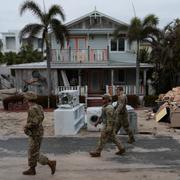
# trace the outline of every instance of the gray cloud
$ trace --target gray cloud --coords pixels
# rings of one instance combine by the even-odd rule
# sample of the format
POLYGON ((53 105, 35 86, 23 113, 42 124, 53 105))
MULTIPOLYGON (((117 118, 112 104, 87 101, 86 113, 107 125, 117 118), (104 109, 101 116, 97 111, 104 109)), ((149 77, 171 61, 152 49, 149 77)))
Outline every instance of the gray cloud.
MULTIPOLYGON (((129 0, 45 0, 47 10, 51 4, 61 4, 64 9, 66 16, 67 21, 77 18, 87 13, 91 12, 96 5, 97 10, 102 12, 113 17, 126 22, 129 23, 130 19, 134 16, 132 6, 129 0)), ((176 18, 180 17, 180 10, 179 12, 180 4, 180 0, 132 0, 134 4, 136 11, 137 16, 142 18, 151 13, 155 14, 159 17, 160 21, 160 27, 164 26, 171 21, 176 18)), ((36 21, 31 14, 27 13, 20 18, 19 11, 20 4, 25 0, 1 0, 0 11, 0 32, 5 32, 9 30, 20 29, 26 24, 32 22, 36 21)), ((39 4, 43 5, 43 0, 36 0, 39 4)))

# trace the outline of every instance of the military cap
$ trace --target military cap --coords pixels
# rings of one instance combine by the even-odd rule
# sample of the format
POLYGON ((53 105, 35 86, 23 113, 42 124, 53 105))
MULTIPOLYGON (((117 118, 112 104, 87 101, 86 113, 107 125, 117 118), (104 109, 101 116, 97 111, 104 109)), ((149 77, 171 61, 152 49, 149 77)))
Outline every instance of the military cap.
POLYGON ((37 98, 37 94, 35 92, 29 91, 25 93, 24 94, 24 98, 26 98, 28 100, 36 100, 37 98))
POLYGON ((110 94, 106 93, 108 94, 105 94, 101 97, 104 99, 112 100, 111 99, 111 98, 110 94))

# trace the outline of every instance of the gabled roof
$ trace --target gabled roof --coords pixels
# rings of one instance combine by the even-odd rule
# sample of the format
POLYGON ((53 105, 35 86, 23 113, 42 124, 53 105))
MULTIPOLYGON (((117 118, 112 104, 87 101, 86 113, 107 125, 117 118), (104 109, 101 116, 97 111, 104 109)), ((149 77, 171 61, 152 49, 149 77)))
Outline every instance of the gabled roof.
POLYGON ((110 20, 115 22, 116 23, 127 26, 130 26, 128 24, 122 21, 116 19, 112 17, 100 12, 96 10, 93 11, 85 15, 75 19, 65 24, 66 26, 73 25, 73 24, 78 22, 86 18, 95 15, 93 14, 97 14, 99 16, 104 17, 110 20))

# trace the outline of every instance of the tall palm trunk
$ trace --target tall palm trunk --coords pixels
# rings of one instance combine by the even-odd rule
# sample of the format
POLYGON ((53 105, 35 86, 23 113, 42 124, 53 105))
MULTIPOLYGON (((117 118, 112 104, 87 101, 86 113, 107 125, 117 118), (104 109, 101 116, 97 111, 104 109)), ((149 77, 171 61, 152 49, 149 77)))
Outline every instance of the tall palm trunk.
POLYGON ((52 92, 50 91, 52 90, 51 83, 51 54, 50 45, 48 39, 48 34, 46 34, 46 39, 45 37, 46 44, 47 58, 47 73, 48 87, 48 108, 50 108, 50 97, 52 92))
POLYGON ((139 84, 140 72, 140 61, 139 56, 140 46, 139 48, 140 44, 140 40, 137 40, 137 50, 136 65, 136 95, 139 95, 140 92, 139 91, 140 87, 139 89, 140 82, 139 84))

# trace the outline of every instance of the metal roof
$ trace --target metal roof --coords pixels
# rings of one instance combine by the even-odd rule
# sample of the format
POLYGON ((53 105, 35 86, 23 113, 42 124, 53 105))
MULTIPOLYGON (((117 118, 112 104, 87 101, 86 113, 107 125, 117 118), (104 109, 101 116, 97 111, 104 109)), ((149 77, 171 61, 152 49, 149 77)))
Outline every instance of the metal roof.
MULTIPOLYGON (((107 69, 128 68, 136 68, 136 63, 115 62, 113 63, 92 63, 94 64, 86 63, 73 63, 75 64, 69 63, 55 63, 51 64, 51 68, 54 69, 107 69)), ((45 60, 44 62, 32 63, 28 63, 24 64, 12 65, 8 67, 11 69, 46 69, 47 67, 45 60)), ((140 65, 141 68, 152 68, 153 66, 152 64, 142 63, 140 65)))

